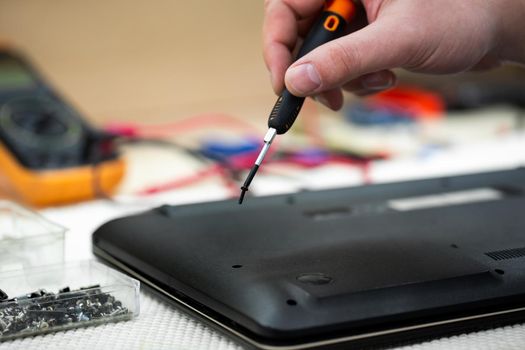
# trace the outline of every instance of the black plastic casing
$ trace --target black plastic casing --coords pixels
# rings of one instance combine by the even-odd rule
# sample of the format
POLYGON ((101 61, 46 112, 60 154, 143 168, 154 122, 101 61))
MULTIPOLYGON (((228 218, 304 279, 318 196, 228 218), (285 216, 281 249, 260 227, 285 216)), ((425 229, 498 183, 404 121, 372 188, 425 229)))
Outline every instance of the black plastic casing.
POLYGON ((141 214, 108 222, 93 234, 94 253, 138 278, 168 300, 201 318, 211 325, 249 346, 259 348, 341 347, 347 349, 403 343, 498 326, 525 320, 525 169, 500 172, 257 198, 253 198, 240 208, 234 200, 181 206, 166 206, 141 214), (394 200, 408 198, 480 190, 502 194, 499 198, 402 211, 391 207, 394 200))

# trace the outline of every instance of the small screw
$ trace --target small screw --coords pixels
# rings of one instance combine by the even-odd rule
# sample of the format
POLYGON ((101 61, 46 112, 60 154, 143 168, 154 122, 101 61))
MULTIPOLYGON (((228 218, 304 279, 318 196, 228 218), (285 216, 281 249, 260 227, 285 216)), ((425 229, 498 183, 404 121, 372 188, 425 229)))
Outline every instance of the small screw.
POLYGON ((0 320, 0 332, 3 332, 8 326, 8 324, 4 321, 1 319, 0 320))
POLYGON ((59 289, 59 293, 67 293, 71 291, 69 286, 65 287, 61 289, 59 289))
POLYGON ((108 293, 102 293, 99 284, 77 290, 72 290, 68 287, 61 288, 58 294, 41 289, 31 293, 7 300, 6 307, 0 308, 0 337, 8 335, 16 335, 17 332, 30 333, 37 331, 45 331, 54 327, 79 322, 86 322, 105 317, 115 317, 129 313, 128 309, 123 307, 121 302, 108 293))
POLYGON ((0 288, 0 302, 5 300, 8 299, 8 295, 2 290, 0 288))

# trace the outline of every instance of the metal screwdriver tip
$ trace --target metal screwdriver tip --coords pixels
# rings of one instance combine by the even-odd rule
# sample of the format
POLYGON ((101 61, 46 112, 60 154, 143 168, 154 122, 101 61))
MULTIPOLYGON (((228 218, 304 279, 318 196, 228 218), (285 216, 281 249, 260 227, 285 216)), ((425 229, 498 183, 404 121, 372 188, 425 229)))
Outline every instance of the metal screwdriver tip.
POLYGON ((259 165, 255 164, 250 171, 250 172, 243 185, 241 188, 241 192, 239 200, 239 204, 242 204, 246 193, 247 192, 252 181, 259 168, 259 165))
POLYGON ((246 193, 248 190, 248 188, 247 188, 243 186, 242 188, 241 186, 241 192, 238 202, 239 205, 242 204, 246 193))
POLYGON ((277 133, 276 129, 270 127, 264 138, 264 144, 256 160, 254 165, 250 171, 242 187, 241 188, 241 192, 239 200, 239 204, 242 204, 246 193, 249 187, 268 151, 272 142, 275 137, 277 133))

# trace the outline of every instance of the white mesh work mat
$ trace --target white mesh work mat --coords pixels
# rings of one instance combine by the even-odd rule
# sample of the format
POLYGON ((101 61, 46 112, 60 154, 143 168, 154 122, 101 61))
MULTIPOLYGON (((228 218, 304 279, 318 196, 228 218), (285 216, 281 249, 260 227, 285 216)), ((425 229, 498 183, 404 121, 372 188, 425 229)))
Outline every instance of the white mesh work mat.
MULTIPOLYGON (((106 349, 117 350, 121 349, 160 350, 172 349, 177 350, 239 350, 243 348, 202 323, 175 309, 168 304, 155 298, 150 294, 141 294, 141 314, 136 320, 85 328, 12 341, 0 343, 0 350, 14 349, 27 350, 35 349, 42 350, 52 349, 99 350, 106 349)), ((439 339, 420 344, 398 348, 395 350, 429 350, 472 349, 489 350, 525 349, 525 325, 515 325, 486 331, 439 339)))
MULTIPOLYGON (((154 350, 205 350, 238 350, 243 349, 232 341, 207 326, 148 293, 141 293, 141 314, 136 320, 73 330, 0 343, 0 350, 45 350, 49 349, 88 350, 117 350, 121 349, 154 350)), ((99 201, 56 209, 48 209, 44 213, 48 218, 72 229, 66 236, 66 260, 92 258, 90 239, 91 234, 98 226, 112 218, 140 210, 136 208, 126 210, 103 201, 99 201)), ((439 339, 420 344, 397 348, 395 350, 447 350, 461 349, 498 350, 525 349, 525 325, 516 325, 491 330, 439 339)))

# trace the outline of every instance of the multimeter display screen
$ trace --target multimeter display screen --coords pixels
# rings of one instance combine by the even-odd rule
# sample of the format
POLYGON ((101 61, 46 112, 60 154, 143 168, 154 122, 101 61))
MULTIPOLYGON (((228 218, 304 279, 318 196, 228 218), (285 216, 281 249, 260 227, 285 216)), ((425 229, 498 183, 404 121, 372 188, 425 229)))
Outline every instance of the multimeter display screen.
POLYGON ((21 89, 30 87, 34 86, 34 80, 30 72, 20 63, 14 60, 8 59, 0 59, 0 91, 4 90, 17 89, 21 89))

